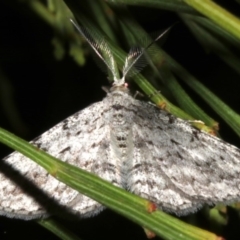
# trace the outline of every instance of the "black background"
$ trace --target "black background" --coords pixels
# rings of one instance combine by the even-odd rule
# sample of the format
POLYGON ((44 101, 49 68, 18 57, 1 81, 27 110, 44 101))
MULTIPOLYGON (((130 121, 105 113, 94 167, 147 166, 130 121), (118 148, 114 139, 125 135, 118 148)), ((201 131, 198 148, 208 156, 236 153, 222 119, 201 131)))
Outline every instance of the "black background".
MULTIPOLYGON (((70 115, 86 107, 93 102, 100 101, 105 95, 100 86, 109 85, 105 74, 100 71, 91 59, 88 59, 87 64, 81 68, 67 55, 62 61, 56 61, 53 55, 53 47, 51 43, 54 33, 52 29, 30 10, 24 2, 17 1, 1 0, 0 5, 0 67, 7 78, 10 89, 6 87, 6 91, 0 91, 7 93, 8 98, 1 98, 0 107, 0 126, 27 140, 31 140, 70 115), (11 109, 11 102, 16 110, 11 109)), ((217 57, 211 54, 207 54, 187 29, 184 24, 180 22, 171 32, 163 48, 211 90, 237 112, 240 113, 240 96, 239 92, 240 82, 239 76, 217 57)), ((71 223, 67 223, 84 239, 102 238, 107 239, 146 239, 143 231, 140 227, 107 209, 101 214, 93 218, 71 223)), ((0 239, 14 239, 18 238, 31 239, 59 239, 35 223, 8 219, 0 216, 0 239)), ((168 27, 179 19, 174 13, 165 11, 159 14, 160 10, 131 7, 132 11, 140 23, 150 32, 168 27)), ((224 140, 240 147, 239 139, 231 129, 197 96, 183 84, 182 85, 194 100, 211 116, 220 123, 220 133, 224 140)), ((240 7, 233 0, 226 4, 223 0, 221 3, 236 15, 240 13, 240 7)), ((224 233, 229 239, 238 239, 239 233, 235 232, 235 225, 230 231, 227 227, 224 233)), ((4 157, 12 151, 1 144, 0 149, 0 157, 4 157)), ((201 220, 202 227, 208 228, 208 224, 201 220)))

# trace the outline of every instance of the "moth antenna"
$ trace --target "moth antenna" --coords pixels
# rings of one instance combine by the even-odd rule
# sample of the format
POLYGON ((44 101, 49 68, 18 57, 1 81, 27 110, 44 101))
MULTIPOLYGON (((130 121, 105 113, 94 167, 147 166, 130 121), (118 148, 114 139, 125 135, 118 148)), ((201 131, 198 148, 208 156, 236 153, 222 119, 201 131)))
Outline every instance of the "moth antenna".
POLYGON ((104 70, 105 71, 107 66, 107 69, 111 71, 110 72, 113 78, 114 82, 118 81, 119 77, 118 70, 115 61, 114 57, 104 37, 99 34, 98 33, 89 31, 89 29, 79 25, 71 19, 70 20, 71 22, 84 39, 85 39, 97 55, 101 60, 101 62, 96 59, 95 59, 100 68, 104 70), (105 67, 101 67, 103 62, 105 67))
POLYGON ((164 31, 152 41, 145 47, 135 46, 130 49, 129 53, 126 58, 125 61, 123 69, 123 77, 121 78, 125 79, 127 75, 130 76, 136 75, 138 73, 148 64, 146 60, 146 59, 143 58, 143 56, 150 47, 161 38, 168 32, 170 31, 170 30, 175 24, 171 26, 164 31))

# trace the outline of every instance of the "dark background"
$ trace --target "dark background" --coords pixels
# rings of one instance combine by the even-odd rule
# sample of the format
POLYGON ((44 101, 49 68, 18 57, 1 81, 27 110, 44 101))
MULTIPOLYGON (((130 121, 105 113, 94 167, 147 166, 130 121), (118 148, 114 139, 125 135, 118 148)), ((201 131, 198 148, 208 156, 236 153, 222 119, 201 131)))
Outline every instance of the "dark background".
MULTIPOLYGON (((67 117, 97 101, 101 101, 105 94, 100 87, 108 84, 105 74, 100 71, 91 59, 88 59, 87 64, 81 68, 67 55, 62 61, 56 61, 53 55, 53 46, 51 42, 55 32, 37 16, 21 1, 1 0, 0 5, 0 69, 8 80, 5 84, 1 78, 0 105, 0 126, 27 140, 31 140, 67 117)), ((226 103, 236 111, 240 113, 240 83, 239 76, 217 57, 211 54, 207 54, 191 34, 184 24, 180 23, 172 31, 164 45, 164 49, 226 103)), ((80 231, 79 236, 85 239, 94 239, 100 237, 107 239, 146 239, 144 233, 140 227, 108 210, 95 217, 68 224, 75 230, 80 231)), ((34 222, 28 222, 0 217, 0 239, 14 239, 18 238, 31 239, 59 239, 34 222)), ((129 8, 136 16, 139 22, 150 32, 164 28, 179 20, 175 14, 158 10, 135 7, 129 8)), ((220 123, 220 133, 224 140, 240 147, 239 139, 233 131, 197 96, 181 83, 190 95, 207 113, 220 123)), ((233 1, 229 1, 227 5, 224 1, 219 2, 236 14, 240 13, 240 7, 233 1)), ((0 157, 4 157, 12 151, 1 144, 0 149, 0 157)), ((230 239, 238 235, 233 226, 230 239)), ((200 220, 202 227, 208 228, 208 223, 200 220)), ((230 234, 227 227, 225 233, 230 234)))

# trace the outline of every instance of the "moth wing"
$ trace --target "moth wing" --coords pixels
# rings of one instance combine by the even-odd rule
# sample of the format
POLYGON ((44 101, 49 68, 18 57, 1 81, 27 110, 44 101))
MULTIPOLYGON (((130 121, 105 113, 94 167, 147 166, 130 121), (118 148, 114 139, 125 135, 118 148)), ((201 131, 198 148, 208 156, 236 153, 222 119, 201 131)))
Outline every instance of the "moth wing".
MULTIPOLYGON (((71 211, 75 212, 81 216, 90 216, 96 214, 104 208, 100 204, 70 188, 49 175, 46 170, 18 152, 14 152, 5 158, 0 167, 0 214, 12 217, 27 219, 37 218, 46 215, 46 209, 49 210, 48 201, 53 200, 61 206, 72 209, 71 211), (14 179, 11 173, 7 175, 7 172, 2 169, 6 169, 6 164, 12 168, 15 176, 20 174, 20 178, 14 179), (28 191, 33 187, 37 188, 35 192, 28 191), (46 195, 42 197, 41 192, 46 195)), ((114 162, 108 159, 109 137, 109 128, 102 122, 101 113, 105 110, 102 102, 98 102, 71 116, 58 124, 31 142, 34 145, 63 161, 95 174, 105 179, 118 185, 118 180, 116 178, 114 162)))
POLYGON ((205 204, 227 203, 240 200, 240 150, 216 137, 194 128, 187 122, 177 118, 146 103, 141 102, 136 110, 136 114, 133 127, 133 138, 135 147, 133 161, 128 173, 129 177, 128 181, 130 191, 154 202, 161 208, 167 211, 182 215, 195 211, 205 204))

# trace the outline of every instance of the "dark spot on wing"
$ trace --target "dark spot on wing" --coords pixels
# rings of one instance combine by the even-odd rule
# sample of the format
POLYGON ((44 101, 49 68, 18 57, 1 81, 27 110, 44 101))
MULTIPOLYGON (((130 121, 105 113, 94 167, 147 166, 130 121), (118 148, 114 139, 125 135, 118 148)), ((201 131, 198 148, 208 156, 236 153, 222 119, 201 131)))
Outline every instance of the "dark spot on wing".
POLYGON ((41 147, 41 151, 42 150, 46 152, 49 150, 45 147, 41 147))
POLYGON ((201 162, 195 161, 195 163, 194 161, 195 165, 199 167, 203 165, 199 163, 201 162))
POLYGON ((76 135, 80 135, 82 131, 80 129, 76 134, 76 135))
POLYGON ((114 104, 116 105, 112 105, 112 108, 116 110, 120 110, 124 107, 123 106, 119 104, 114 104))
POLYGON ((169 158, 173 155, 168 151, 167 150, 166 155, 167 159, 169 156, 169 158))
POLYGON ((127 148, 127 145, 123 143, 118 145, 120 148, 127 148))
POLYGON ((117 141, 126 141, 126 137, 122 136, 117 136, 117 141))
POLYGON ((90 161, 86 161, 83 166, 86 170, 90 164, 91 165, 93 161, 92 160, 90 161))
POLYGON ((138 141, 135 143, 135 147, 139 149, 142 149, 140 148, 144 147, 145 143, 142 141, 138 141))
POLYGON ((170 139, 171 142, 176 145, 177 145, 181 144, 179 143, 173 139, 170 139))
POLYGON ((63 153, 70 150, 70 147, 69 146, 67 147, 59 152, 59 153, 63 153))
MULTIPOLYGON (((95 122, 99 120, 99 117, 92 120, 94 121, 91 122, 95 122)), ((89 122, 88 121, 88 123, 89 123, 89 122)))
POLYGON ((179 152, 176 152, 177 155, 182 161, 183 157, 179 152))
POLYGON ((147 182, 147 186, 151 189, 153 189, 155 184, 151 181, 148 179, 147 182))
POLYGON ((200 130, 194 129, 192 131, 193 136, 198 140, 199 140, 199 138, 198 133, 199 135, 200 130))
POLYGON ((118 185, 118 182, 116 180, 112 180, 111 183, 115 185, 118 185))
POLYGON ((136 164, 133 168, 133 170, 138 168, 142 166, 141 164, 136 164))
POLYGON ((146 144, 151 145, 151 146, 154 145, 152 141, 146 141, 146 144))
POLYGON ((168 122, 169 124, 173 124, 175 121, 175 117, 170 114, 167 116, 169 117, 168 122))
POLYGON ((110 148, 109 147, 110 143, 108 142, 104 139, 105 140, 103 140, 99 143, 97 144, 100 145, 101 148, 104 149, 110 148))
POLYGON ((33 144, 38 148, 41 148, 42 143, 41 142, 37 142, 33 144))
POLYGON ((159 158, 156 160, 160 160, 158 161, 162 162, 165 160, 163 158, 159 158))
POLYGON ((67 119, 63 121, 63 124, 62 129, 64 130, 68 130, 69 129, 68 124, 68 119, 67 119))

